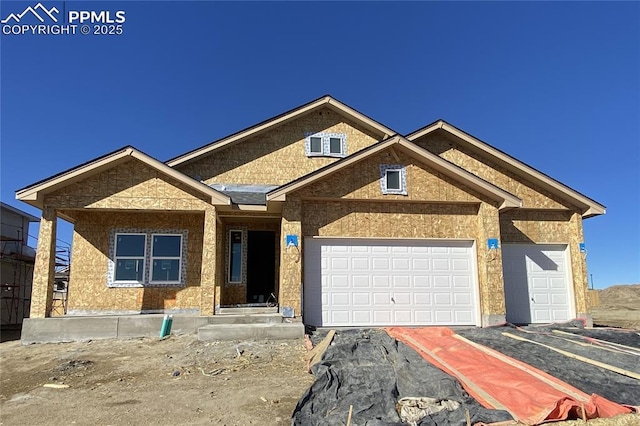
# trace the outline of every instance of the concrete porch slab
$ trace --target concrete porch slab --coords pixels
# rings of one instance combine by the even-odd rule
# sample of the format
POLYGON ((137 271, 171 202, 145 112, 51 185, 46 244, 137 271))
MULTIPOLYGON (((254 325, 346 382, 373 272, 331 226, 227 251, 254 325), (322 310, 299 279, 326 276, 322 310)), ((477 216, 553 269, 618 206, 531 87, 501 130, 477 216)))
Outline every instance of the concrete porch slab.
POLYGON ((290 323, 268 323, 246 324, 209 324, 198 329, 198 340, 203 341, 218 341, 241 340, 261 340, 265 339, 272 340, 286 340, 303 338, 305 329, 303 322, 294 322, 290 323))

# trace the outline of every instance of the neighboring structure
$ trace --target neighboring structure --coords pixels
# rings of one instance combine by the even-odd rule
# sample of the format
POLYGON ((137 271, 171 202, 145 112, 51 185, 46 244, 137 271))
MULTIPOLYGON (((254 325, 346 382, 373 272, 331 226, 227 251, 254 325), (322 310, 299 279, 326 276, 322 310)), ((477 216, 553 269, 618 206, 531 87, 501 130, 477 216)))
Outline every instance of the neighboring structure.
POLYGON ((168 312, 213 315, 223 306, 277 304, 285 316, 302 316, 306 324, 332 326, 421 325, 490 325, 504 322, 546 322, 588 317, 586 263, 579 246, 583 241, 582 219, 606 213, 602 205, 442 120, 403 136, 327 95, 312 102, 163 163, 133 147, 128 146, 17 191, 17 198, 42 210, 31 317, 51 316, 54 277, 55 226, 57 216, 75 223, 68 303, 68 315, 168 312))
POLYGON ((29 223, 38 222, 39 219, 23 211, 4 203, 0 201, 0 273, 1 277, 0 286, 0 326, 5 327, 19 327, 22 323, 23 319, 29 316, 33 270, 35 258, 35 249, 27 245, 29 233, 29 223))

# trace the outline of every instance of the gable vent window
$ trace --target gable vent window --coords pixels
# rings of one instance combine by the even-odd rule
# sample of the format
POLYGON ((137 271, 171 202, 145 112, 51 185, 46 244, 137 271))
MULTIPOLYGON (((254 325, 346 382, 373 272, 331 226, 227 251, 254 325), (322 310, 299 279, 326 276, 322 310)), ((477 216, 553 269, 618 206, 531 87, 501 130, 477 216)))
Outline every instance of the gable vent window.
POLYGON ((341 158, 347 156, 347 139, 346 134, 330 133, 308 133, 305 138, 305 152, 308 157, 316 156, 333 157, 341 158))
POLYGON ((407 195, 406 178, 406 170, 405 166, 399 165, 380 165, 380 180, 381 190, 383 194, 388 194, 407 195))

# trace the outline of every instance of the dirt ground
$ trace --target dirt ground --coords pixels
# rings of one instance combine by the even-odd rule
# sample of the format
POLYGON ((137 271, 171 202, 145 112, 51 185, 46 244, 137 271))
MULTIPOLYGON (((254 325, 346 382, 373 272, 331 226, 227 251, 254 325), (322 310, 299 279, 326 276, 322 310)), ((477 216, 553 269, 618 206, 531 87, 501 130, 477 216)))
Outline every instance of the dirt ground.
POLYGON ((195 336, 173 336, 165 340, 149 339, 95 341, 84 343, 42 344, 23 346, 17 341, 0 343, 2 366, 0 385, 1 425, 138 425, 143 424, 166 425, 190 424, 241 425, 288 425, 296 402, 313 381, 313 376, 306 372, 305 349, 302 341, 282 342, 205 343, 197 341, 195 336), (65 386, 60 388, 43 387, 49 384, 65 386))
MULTIPOLYGON (((165 340, 145 339, 94 341, 81 343, 43 344, 24 346, 17 340, 0 343, 0 425, 196 425, 203 424, 226 425, 279 425, 290 424, 291 415, 298 400, 313 381, 313 376, 306 372, 304 341, 274 342, 198 342, 195 336, 172 336, 165 340)), ((601 291, 601 306, 593 311, 595 324, 640 328, 640 285, 601 291)), ((588 422, 589 426, 619 425, 623 426, 640 425, 639 416, 626 416, 616 419, 602 419, 588 422)), ((583 421, 556 423, 578 425, 583 421)))

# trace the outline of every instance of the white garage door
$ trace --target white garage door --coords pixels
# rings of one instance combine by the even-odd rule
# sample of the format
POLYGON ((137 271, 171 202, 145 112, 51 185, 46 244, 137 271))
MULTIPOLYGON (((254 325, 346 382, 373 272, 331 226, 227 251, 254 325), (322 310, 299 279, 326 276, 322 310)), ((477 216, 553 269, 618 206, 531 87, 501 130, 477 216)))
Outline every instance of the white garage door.
POLYGON ((505 244, 502 247, 507 321, 518 324, 537 323, 548 323, 571 320, 574 316, 572 299, 570 289, 571 278, 570 267, 567 257, 567 245, 505 244))
POLYGON ((306 324, 318 326, 373 326, 396 325, 479 325, 473 241, 388 240, 364 239, 318 239, 306 238, 304 248, 304 319, 306 324))

